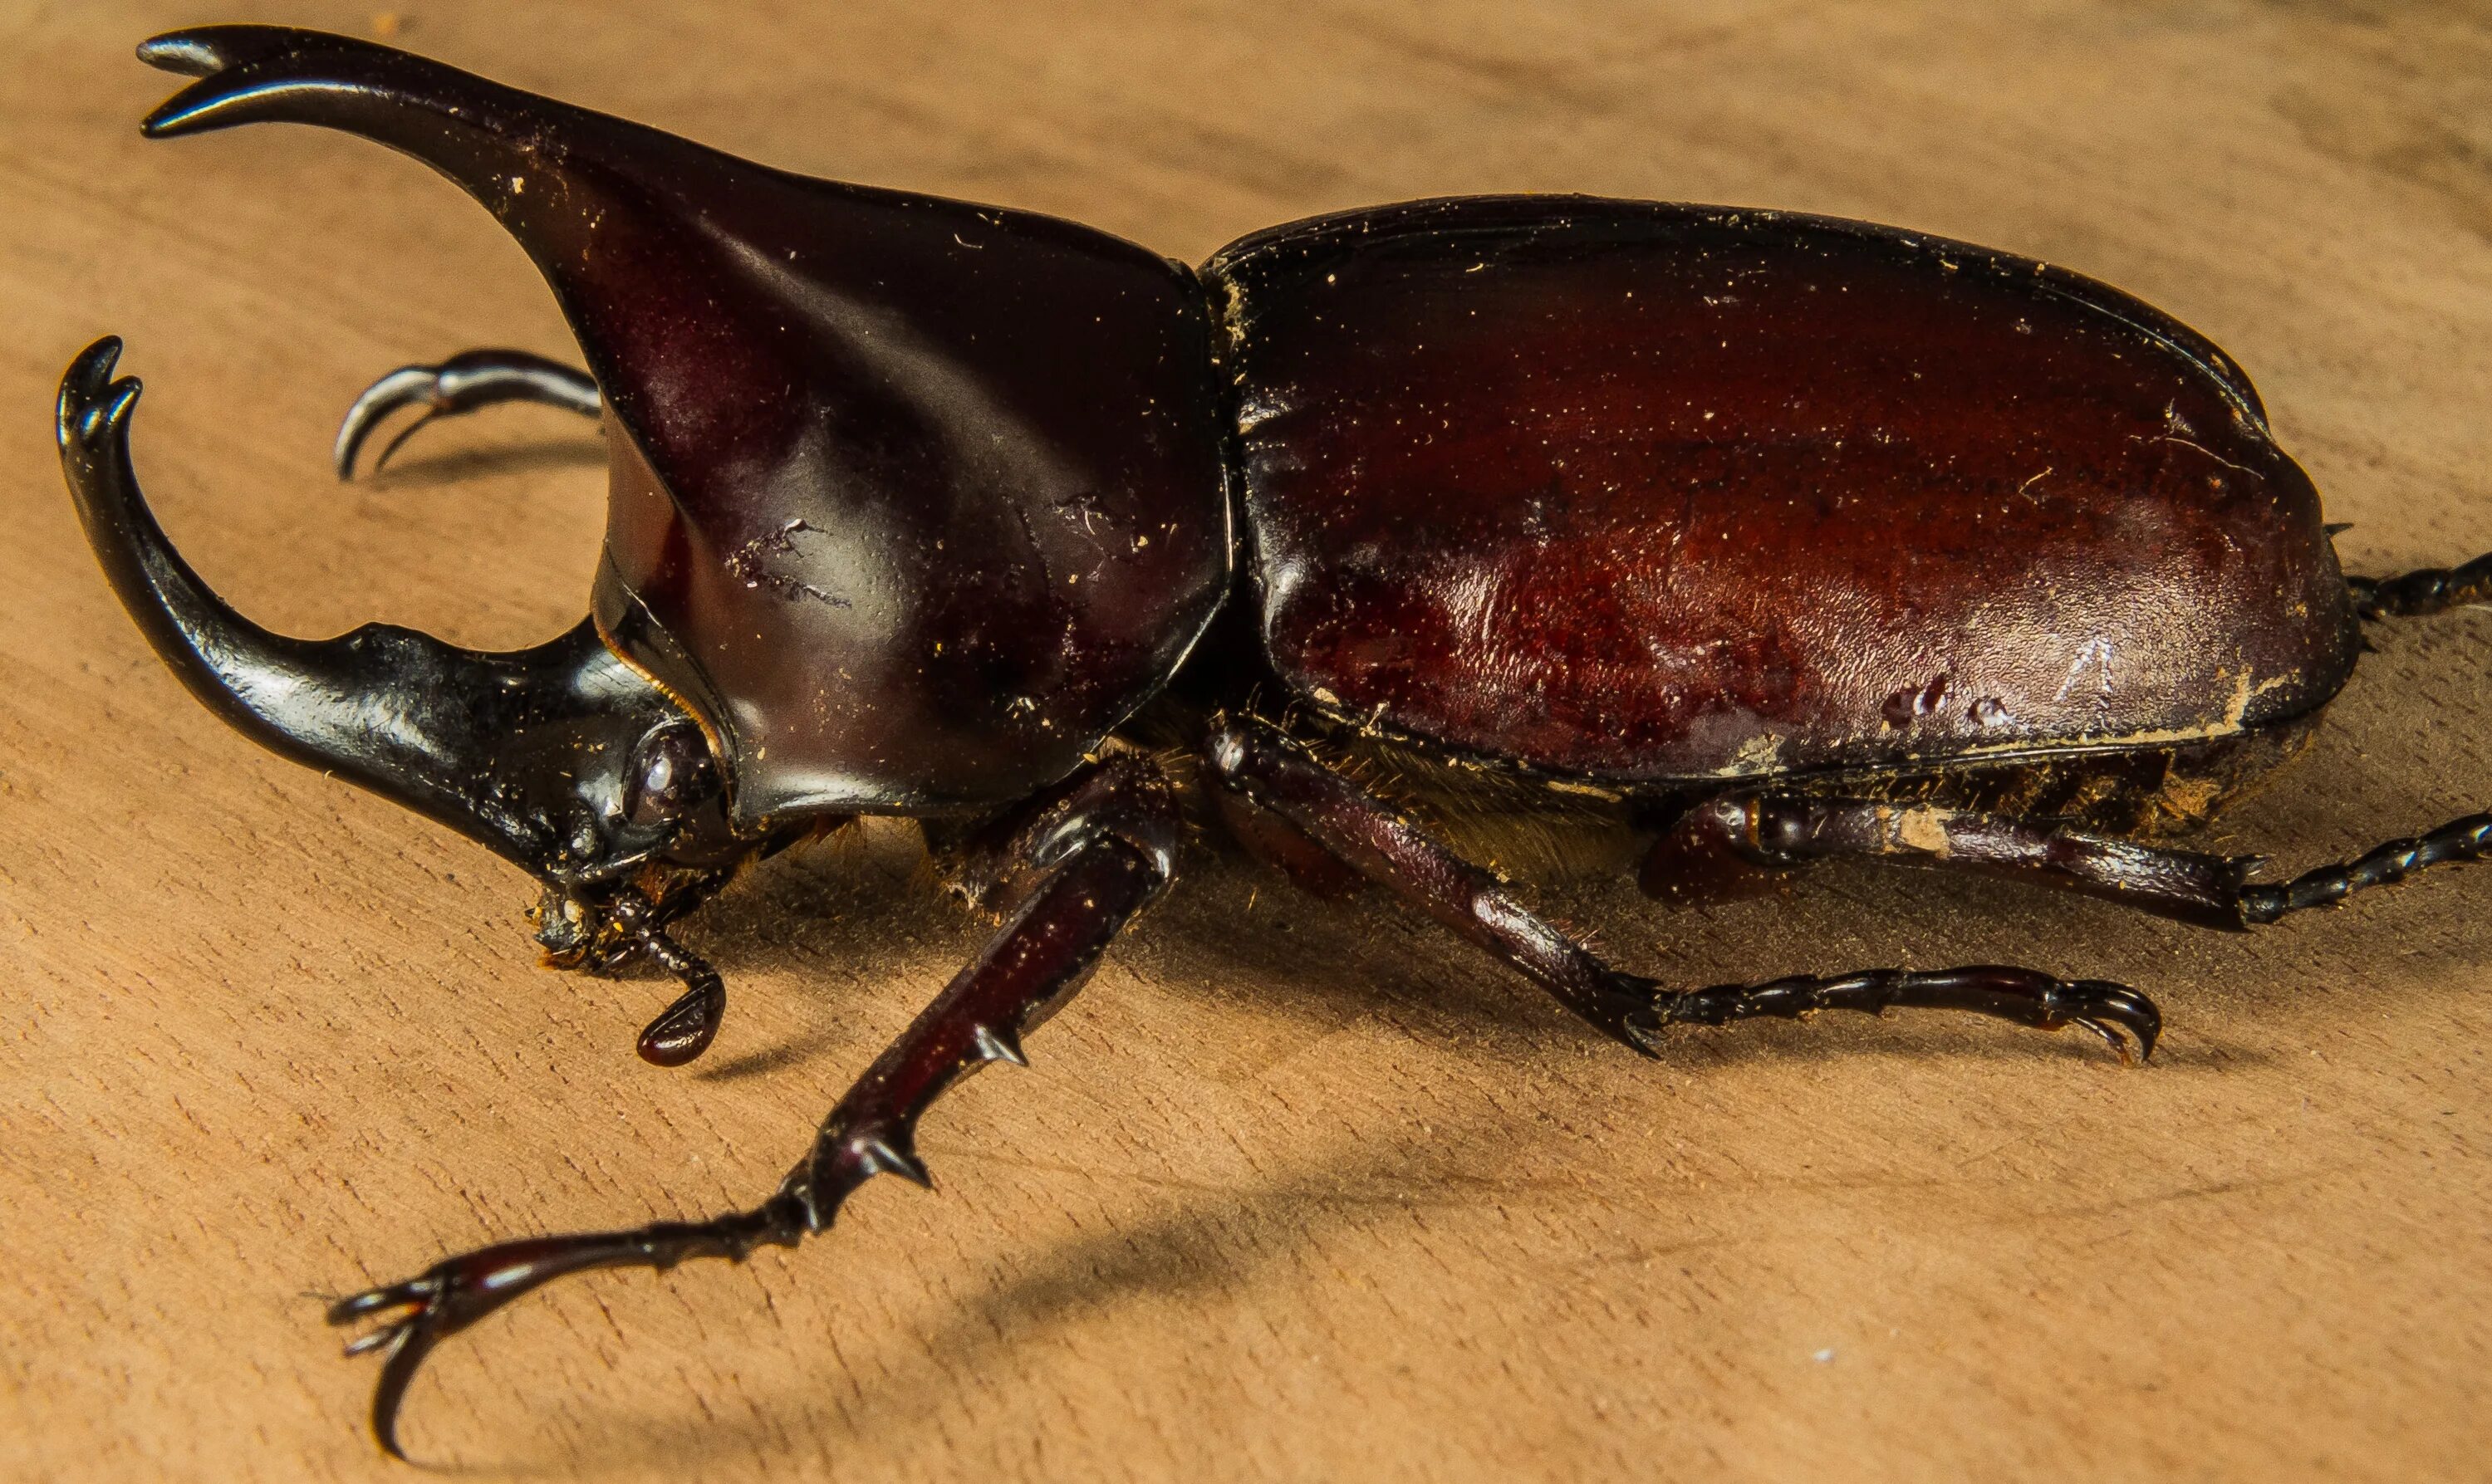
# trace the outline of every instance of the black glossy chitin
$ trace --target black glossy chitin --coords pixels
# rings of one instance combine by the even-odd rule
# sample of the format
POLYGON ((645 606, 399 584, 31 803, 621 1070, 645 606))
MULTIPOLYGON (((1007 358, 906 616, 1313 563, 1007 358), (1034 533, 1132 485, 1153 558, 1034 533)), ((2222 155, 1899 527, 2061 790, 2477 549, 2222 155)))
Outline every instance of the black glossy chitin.
POLYGON ((2180 323, 2093 280, 1969 245, 1824 218, 1571 197, 1450 199, 1377 208, 1269 230, 1192 270, 1101 232, 1029 214, 793 176, 368 43, 273 27, 207 27, 148 42, 144 60, 199 78, 147 119, 153 136, 279 119, 354 132, 423 159, 492 211, 542 269, 578 339, 586 372, 520 351, 477 349, 383 376, 349 410, 335 449, 341 476, 384 419, 531 400, 602 419, 611 459, 609 524, 587 619, 538 649, 485 655, 377 624, 324 642, 270 635, 222 603, 164 540, 134 479, 118 341, 92 345, 63 378, 57 429, 67 481, 105 575, 156 648, 201 699, 252 738, 460 829, 537 877, 536 935, 555 965, 601 971, 644 959, 684 983, 638 1044, 662 1066, 697 1057, 720 1031, 724 981, 668 932, 746 862, 867 812, 921 817, 960 893, 1002 920, 995 937, 844 1096, 774 1195, 717 1220, 509 1241, 337 1303, 332 1321, 383 1320, 349 1348, 385 1356, 371 1422, 391 1453, 404 1388, 438 1341, 562 1273, 743 1254, 818 1232, 873 1174, 927 1178, 912 1143, 920 1113, 963 1074, 1007 1060, 1175 874, 1192 787, 1248 853, 1325 895, 1374 882, 1499 958, 1624 1045, 1648 1054, 1670 1027, 1833 1009, 1956 1008, 2151 1053, 2160 1014, 2134 989, 2011 966, 1849 972, 1682 990, 1612 967, 1343 764, 1382 749, 1406 781, 1437 770, 1525 809, 1551 802, 1646 836, 1641 881, 1669 902, 1774 889, 1814 858, 1850 854, 2002 873, 2237 930, 2492 848, 2492 816, 2475 816, 2280 884, 2250 883, 2253 861, 2153 845, 2292 756, 2357 660, 2359 621, 2492 599, 2492 559, 2381 580, 2341 576, 2308 478, 2278 447, 2241 370, 2180 323))

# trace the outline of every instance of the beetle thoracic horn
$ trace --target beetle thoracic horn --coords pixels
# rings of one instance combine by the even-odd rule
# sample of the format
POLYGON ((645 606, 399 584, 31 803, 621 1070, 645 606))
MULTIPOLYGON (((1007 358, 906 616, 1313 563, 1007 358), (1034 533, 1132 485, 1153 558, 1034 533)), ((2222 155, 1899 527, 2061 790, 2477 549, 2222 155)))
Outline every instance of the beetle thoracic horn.
MULTIPOLYGON (((114 588, 154 647, 203 702, 242 732, 283 755, 348 779, 450 825, 537 874, 558 878, 596 852, 574 845, 576 810, 545 796, 522 766, 530 748, 559 748, 590 730, 630 740, 676 711, 661 694, 611 657, 589 623, 536 648, 505 653, 468 651, 406 629, 376 623, 317 642, 275 635, 243 617, 207 586, 168 542, 141 493, 130 464, 128 428, 141 387, 135 378, 111 379, 121 343, 108 337, 82 352, 64 376, 57 430, 67 480, 93 549, 114 588)), ((565 773, 565 786, 577 793, 583 783, 565 773)))
POLYGON ((616 649, 697 717, 719 759, 732 827, 750 837, 775 819, 827 812, 975 809, 1021 796, 1074 768, 1188 650, 1217 603, 1230 560, 1211 313, 1192 271, 1143 248, 1053 218, 792 174, 352 38, 258 26, 208 26, 157 38, 140 58, 195 78, 146 119, 145 133, 161 138, 267 121, 348 132, 415 157, 465 191, 525 250, 555 294, 601 397, 613 463, 607 538, 591 611, 616 649), (1098 566, 1100 531, 1121 519, 1139 538, 1123 561, 1098 566), (956 588, 926 574, 971 567, 979 581, 956 588))
MULTIPOLYGON (((550 284, 613 411, 679 498, 688 496, 685 463, 702 461, 733 430, 719 424, 786 399, 811 380, 801 348, 786 343, 790 320, 782 279, 811 283, 822 247, 839 244, 842 262, 875 251, 856 228, 859 205, 893 193, 786 175, 656 131, 513 89, 426 59, 344 36, 252 25, 216 25, 161 36, 138 48, 142 61, 198 78, 146 117, 141 130, 151 137, 173 137, 257 122, 292 122, 333 129, 387 145, 426 163, 483 204, 530 256, 550 284), (657 354, 661 342, 682 353, 687 340, 707 352, 692 384, 667 371, 680 358, 657 354)), ((858 294, 885 265, 869 260, 825 286, 835 295, 858 294)))

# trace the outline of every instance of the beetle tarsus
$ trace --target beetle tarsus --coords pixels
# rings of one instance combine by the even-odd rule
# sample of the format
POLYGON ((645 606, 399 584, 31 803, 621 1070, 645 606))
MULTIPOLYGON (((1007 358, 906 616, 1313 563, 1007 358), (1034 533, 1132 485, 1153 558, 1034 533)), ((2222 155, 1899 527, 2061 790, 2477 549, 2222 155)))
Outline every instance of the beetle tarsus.
POLYGON ((1127 754, 1084 767, 1062 785, 1038 808, 1011 845, 1041 872, 1006 926, 865 1072, 823 1121, 811 1147, 768 1202, 703 1223, 659 1223, 634 1230, 521 1239, 448 1259, 409 1280, 370 1290, 332 1304, 327 1320, 341 1326, 400 1309, 405 1311, 347 1346, 353 1355, 378 1350, 386 1356, 371 1412, 374 1439, 390 1455, 403 1457, 395 1427, 408 1384, 432 1348, 522 1293, 566 1274, 602 1267, 668 1268, 693 1258, 742 1260, 760 1244, 789 1245, 829 1228, 847 1197, 875 1174, 890 1173, 926 1186, 932 1179, 913 1143, 923 1111, 959 1080, 993 1060, 1020 1061, 1019 1042, 1077 990, 1107 946, 1166 886, 1180 821, 1166 781, 1149 763, 1127 754))
POLYGON ((331 1325, 349 1325, 390 1311, 403 1310, 344 1347, 349 1356, 380 1351, 385 1359, 370 1411, 375 1442, 392 1457, 404 1459, 396 1424, 406 1390, 423 1362, 438 1344, 519 1296, 559 1276, 595 1267, 642 1266, 663 1270, 688 1259, 709 1257, 740 1261, 760 1244, 793 1245, 806 1231, 802 1207, 784 1192, 759 1207, 697 1224, 659 1223, 636 1230, 533 1238, 490 1246, 444 1261, 412 1279, 365 1291, 332 1304, 325 1317, 331 1325))
POLYGON ((414 432, 430 422, 504 402, 531 402, 562 408, 593 419, 602 415, 603 404, 598 385, 588 373, 523 350, 484 347, 462 352, 435 365, 413 365, 400 368, 377 379, 355 400, 342 419, 333 447, 339 479, 351 480, 361 449, 377 427, 393 413, 414 405, 425 409, 382 447, 370 465, 376 473, 414 432))
POLYGON ((2150 997, 2128 987, 2108 981, 2063 981, 2034 970, 2009 965, 1976 965, 1930 971, 1881 969, 1832 976, 1793 976, 1748 986, 1727 985, 1655 996, 1659 1021, 1718 1026, 1741 1020, 1762 1017, 1799 1020, 1824 1010, 1848 1010, 1882 1016, 1889 1008, 1940 1008, 1969 1011, 2046 1030, 2077 1025, 2097 1034, 2127 1064, 2150 1059, 2160 1030, 2161 1013, 2150 997))
POLYGON ((2388 841, 2352 861, 2332 864, 2303 874, 2287 882, 2247 886, 2240 892, 2240 911, 2245 924, 2265 925, 2295 911, 2337 905, 2355 893, 2394 883, 2432 866, 2477 861, 2492 853, 2492 812, 2454 819, 2420 837, 2388 841))
POLYGON ((2388 578, 2350 577, 2345 579, 2357 611, 2365 619, 2423 616, 2443 612, 2455 608, 2492 603, 2492 552, 2453 568, 2422 569, 2388 578))

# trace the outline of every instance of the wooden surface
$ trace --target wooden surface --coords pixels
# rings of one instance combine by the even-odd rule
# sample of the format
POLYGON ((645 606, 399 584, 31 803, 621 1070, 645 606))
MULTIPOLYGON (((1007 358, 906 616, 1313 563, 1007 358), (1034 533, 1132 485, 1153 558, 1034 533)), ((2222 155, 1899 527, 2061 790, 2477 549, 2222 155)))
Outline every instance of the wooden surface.
MULTIPOLYGON (((2015 961, 2148 987, 2170 1025, 2155 1067, 2126 1072, 2082 1043, 1936 1015, 1689 1033, 1644 1064, 1405 913, 1310 903, 1214 851, 1033 1046, 1036 1069, 980 1078, 928 1123, 939 1197, 877 1181, 829 1237, 752 1263, 572 1282, 453 1341, 412 1397, 410 1445, 469 1476, 548 1478, 2483 1477, 2492 1467, 2489 873, 2451 873, 2244 939, 2015 888, 1877 868, 1821 871, 1791 900, 1667 918, 1620 883, 1547 894, 1627 963, 1697 981, 1903 962, 2015 961)), ((0 696, 0 1473, 15 1478, 400 1479, 360 1431, 371 1364, 340 1360, 313 1295, 400 1276, 452 1249, 544 1230, 705 1213, 763 1193, 843 1084, 974 947, 979 928, 935 901, 897 834, 769 865, 687 933, 730 974, 732 1013, 705 1062, 668 1074, 629 1053, 668 988, 534 969, 518 875, 435 826, 253 750, 195 705, 140 643, 79 542, 49 446, 54 381, 78 346, 112 330, 150 387, 134 435, 140 469, 177 541, 247 612, 307 635, 379 616, 494 645, 549 636, 579 613, 601 520, 598 446, 553 412, 508 411, 439 431, 388 478, 341 489, 322 467, 336 414, 374 372, 481 341, 568 351, 543 286, 479 210, 417 166, 343 137, 274 128, 155 146, 133 126, 175 82, 129 60, 141 36, 215 15, 191 5, 16 3, 0 23, 0 482, 9 503, 0 696)), ((2412 0, 2172 4, 1215 5, 964 3, 597 8, 506 0, 405 9, 400 41, 457 63, 793 168, 1066 213, 1192 258, 1274 221, 1398 196, 1535 188, 1765 204, 1883 219, 2069 263, 2162 303, 2240 357, 2370 572, 2492 549, 2492 15, 2412 0)), ((2299 867, 2485 802, 2492 613, 2388 630, 2299 769, 2218 834, 2299 867)), ((268 0, 252 15, 370 33, 371 7, 268 0)))

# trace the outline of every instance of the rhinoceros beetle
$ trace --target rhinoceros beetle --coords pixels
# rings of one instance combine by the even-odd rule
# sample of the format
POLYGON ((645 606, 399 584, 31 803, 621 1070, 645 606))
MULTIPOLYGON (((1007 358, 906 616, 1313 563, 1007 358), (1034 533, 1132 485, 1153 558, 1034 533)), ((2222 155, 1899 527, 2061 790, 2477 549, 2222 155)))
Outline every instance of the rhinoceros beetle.
POLYGON ((1198 805, 1260 860, 1322 893, 1376 882, 1517 969, 1601 1030, 1647 1055, 1669 1027, 1837 1009, 1945 1008, 2097 1034, 2125 1056, 2151 1053, 2159 1012, 2132 988, 1991 965, 1678 989, 1609 965, 1449 846, 1405 789, 1440 775, 1645 831, 1644 886, 1674 902, 1768 890, 1816 858, 1860 856, 2002 873, 2210 927, 2242 929, 2487 849, 2486 814, 2275 885, 2251 882, 2257 862, 2153 843, 2204 820, 2294 754, 2358 658, 2362 623, 2492 598, 2492 558, 2381 581, 2342 576, 2310 480, 2276 444, 2250 380, 2221 350, 2158 310, 2074 272, 1917 233, 1821 217, 1566 196, 1449 198, 1355 211, 1260 232, 1193 269, 1100 232, 1037 215, 789 175, 370 43, 233 25, 151 40, 142 59, 198 78, 145 120, 155 137, 274 119, 343 129, 416 156, 479 199, 535 259, 577 335, 588 371, 492 349, 393 371, 351 407, 336 448, 341 477, 384 418, 532 400, 601 419, 610 460, 610 520, 586 621, 534 650, 479 654, 386 625, 313 643, 262 631, 223 604, 168 545, 134 483, 127 435, 138 389, 103 340, 67 371, 57 430, 69 485, 104 570, 154 646, 201 699, 251 737, 461 830, 538 878, 537 938, 560 966, 663 965, 686 987, 638 1043, 661 1065, 698 1055, 721 1023, 721 977, 668 932, 746 862, 864 814, 917 818, 959 891, 1002 922, 991 943, 866 1071, 769 1199, 715 1220, 504 1242, 334 1304, 331 1321, 386 1321, 349 1347, 386 1357, 371 1415, 386 1450, 408 1380, 438 1341, 560 1274, 744 1254, 819 1232, 871 1175, 928 1178, 911 1142, 922 1110, 968 1071, 1007 1060, 1170 879, 1198 805))

